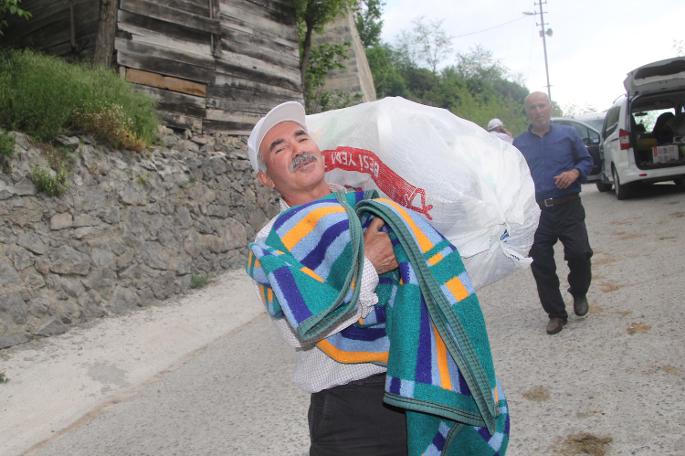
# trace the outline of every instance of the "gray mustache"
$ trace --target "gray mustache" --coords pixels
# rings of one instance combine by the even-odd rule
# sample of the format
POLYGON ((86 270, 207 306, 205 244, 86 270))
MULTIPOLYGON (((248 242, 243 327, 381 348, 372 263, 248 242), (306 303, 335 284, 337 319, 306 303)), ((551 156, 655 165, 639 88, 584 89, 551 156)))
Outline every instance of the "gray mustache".
POLYGON ((302 166, 307 164, 318 160, 318 158, 315 154, 308 152, 304 152, 301 154, 296 156, 292 161, 290 165, 290 171, 293 172, 302 166))

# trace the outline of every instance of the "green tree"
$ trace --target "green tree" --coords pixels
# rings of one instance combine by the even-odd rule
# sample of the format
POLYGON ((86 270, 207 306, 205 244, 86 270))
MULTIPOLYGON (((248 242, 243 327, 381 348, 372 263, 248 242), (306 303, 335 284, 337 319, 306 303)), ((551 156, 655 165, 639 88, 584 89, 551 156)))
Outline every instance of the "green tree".
POLYGON ((413 28, 409 31, 402 31, 398 39, 398 49, 405 54, 407 59, 415 64, 428 67, 433 73, 437 73, 438 68, 452 52, 452 37, 443 29, 443 20, 434 20, 427 23, 423 17, 419 17, 413 21, 413 28))
POLYGON ((400 69, 400 54, 387 44, 382 44, 366 48, 366 55, 373 77, 377 97, 382 98, 388 96, 397 96, 408 97, 408 93, 405 79, 400 69))
MULTIPOLYGON (((318 112, 321 108, 322 87, 325 82, 325 77, 330 70, 342 67, 342 63, 349 50, 349 43, 341 45, 321 44, 314 47, 312 40, 314 32, 321 32, 325 25, 357 5, 357 0, 295 0, 295 7, 300 45, 300 68, 302 76, 305 102, 308 112, 318 112)), ((330 104, 330 98, 325 104, 330 104)))
POLYGON ((362 43, 365 48, 375 46, 379 46, 381 43, 380 39, 383 25, 382 16, 382 8, 385 4, 380 0, 361 0, 355 10, 355 19, 356 27, 362 43))
POLYGON ((357 5, 357 0, 295 0, 295 5, 296 17, 300 42, 300 67, 304 77, 305 76, 312 47, 312 38, 314 32, 321 32, 325 24, 330 22, 337 17, 351 8, 357 5))
POLYGON ((6 19, 8 15, 13 15, 27 20, 31 18, 31 13, 21 7, 21 0, 0 0, 0 36, 4 35, 3 34, 3 30, 8 24, 6 19))

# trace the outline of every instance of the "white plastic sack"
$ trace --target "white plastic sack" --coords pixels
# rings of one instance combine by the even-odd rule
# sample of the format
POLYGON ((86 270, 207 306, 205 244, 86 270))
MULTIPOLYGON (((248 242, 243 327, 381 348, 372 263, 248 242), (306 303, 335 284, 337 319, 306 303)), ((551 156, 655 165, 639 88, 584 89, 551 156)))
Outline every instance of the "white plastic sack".
POLYGON ((535 201, 534 186, 525 159, 515 147, 491 135, 475 124, 460 118, 446 110, 425 106, 396 96, 343 109, 307 116, 309 132, 324 153, 328 182, 363 190, 374 189, 404 206, 420 212, 458 248, 475 287, 480 288, 502 278, 521 266, 528 266, 531 260, 527 257, 538 222, 539 209, 535 201))

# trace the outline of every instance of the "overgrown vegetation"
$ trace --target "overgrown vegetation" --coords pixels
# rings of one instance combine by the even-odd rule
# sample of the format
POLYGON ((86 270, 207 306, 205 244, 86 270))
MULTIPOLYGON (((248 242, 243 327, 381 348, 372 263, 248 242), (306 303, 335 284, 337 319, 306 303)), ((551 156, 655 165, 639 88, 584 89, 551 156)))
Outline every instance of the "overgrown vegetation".
POLYGON ((44 142, 50 142, 59 134, 70 132, 91 134, 117 148, 124 148, 139 151, 155 140, 158 123, 153 101, 147 96, 133 91, 130 85, 108 69, 80 64, 71 64, 57 58, 26 50, 20 51, 6 50, 0 53, 0 126, 9 129, 21 130, 44 142))
POLYGON ((63 167, 59 167, 57 171, 37 165, 32 168, 31 179, 38 192, 44 193, 50 196, 60 196, 68 189, 67 176, 67 170, 63 167))

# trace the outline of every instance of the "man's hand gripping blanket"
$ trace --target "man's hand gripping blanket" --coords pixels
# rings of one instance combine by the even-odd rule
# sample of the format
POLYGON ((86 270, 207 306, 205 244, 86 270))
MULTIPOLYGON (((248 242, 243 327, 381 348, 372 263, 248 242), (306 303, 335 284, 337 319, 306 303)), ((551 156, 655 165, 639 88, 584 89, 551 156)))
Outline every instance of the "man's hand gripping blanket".
POLYGON ((506 398, 496 379, 485 324, 479 303, 457 250, 420 215, 388 199, 370 198, 370 193, 332 194, 304 205, 292 207, 277 218, 265 243, 250 243, 247 272, 257 283, 269 314, 276 318, 285 318, 303 342, 313 344, 340 363, 374 363, 387 365, 385 403, 406 409, 410 455, 504 455, 508 444, 509 418, 506 398), (397 270, 381 275, 376 292, 379 302, 368 316, 338 333, 324 338, 336 325, 356 310, 359 280, 363 265, 363 230, 373 217, 381 217, 385 222, 399 265, 397 270))

